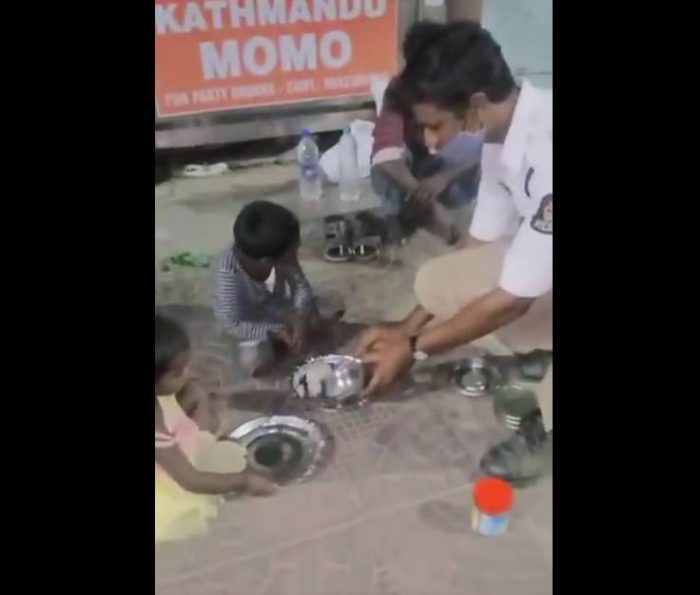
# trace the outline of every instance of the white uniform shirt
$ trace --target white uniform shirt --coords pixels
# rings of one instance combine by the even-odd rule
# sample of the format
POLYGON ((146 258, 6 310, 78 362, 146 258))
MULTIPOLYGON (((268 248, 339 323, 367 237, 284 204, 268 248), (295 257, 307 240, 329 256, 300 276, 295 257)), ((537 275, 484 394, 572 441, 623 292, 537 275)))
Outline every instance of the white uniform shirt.
POLYGON ((489 242, 505 239, 515 233, 511 240, 503 263, 499 286, 513 295, 531 298, 539 297, 552 289, 553 217, 552 91, 537 89, 524 80, 508 134, 503 144, 484 144, 482 156, 482 177, 470 233, 476 239, 489 242))

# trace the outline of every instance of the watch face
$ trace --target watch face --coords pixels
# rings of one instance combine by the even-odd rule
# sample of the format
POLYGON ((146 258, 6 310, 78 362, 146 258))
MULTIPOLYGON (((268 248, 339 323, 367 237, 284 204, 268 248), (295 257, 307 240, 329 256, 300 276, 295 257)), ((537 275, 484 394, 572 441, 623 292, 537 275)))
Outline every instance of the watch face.
POLYGON ((428 354, 424 352, 420 351, 416 351, 413 355, 414 355, 414 359, 417 361, 424 361, 428 359, 428 354))

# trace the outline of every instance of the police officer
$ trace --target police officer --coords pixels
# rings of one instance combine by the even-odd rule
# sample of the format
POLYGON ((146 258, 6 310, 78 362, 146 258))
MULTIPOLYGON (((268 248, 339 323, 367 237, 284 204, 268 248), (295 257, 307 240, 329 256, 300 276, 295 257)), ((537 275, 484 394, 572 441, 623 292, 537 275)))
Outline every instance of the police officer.
MULTIPOLYGON (((467 21, 444 25, 410 60, 399 80, 399 90, 410 103, 417 121, 429 128, 445 109, 476 112, 486 138, 481 161, 482 176, 467 248, 427 262, 416 275, 415 292, 419 305, 403 322, 374 326, 361 340, 359 351, 363 360, 375 368, 367 390, 369 395, 393 382, 416 362, 492 333, 515 351, 552 348, 552 279, 553 197, 552 174, 552 92, 538 89, 528 82, 516 83, 497 43, 478 23, 467 21)), ((521 428, 510 440, 491 449, 481 461, 484 472, 512 480, 537 478, 550 459, 552 421, 552 385, 553 369, 551 365, 538 390, 539 410, 521 424, 521 428)))

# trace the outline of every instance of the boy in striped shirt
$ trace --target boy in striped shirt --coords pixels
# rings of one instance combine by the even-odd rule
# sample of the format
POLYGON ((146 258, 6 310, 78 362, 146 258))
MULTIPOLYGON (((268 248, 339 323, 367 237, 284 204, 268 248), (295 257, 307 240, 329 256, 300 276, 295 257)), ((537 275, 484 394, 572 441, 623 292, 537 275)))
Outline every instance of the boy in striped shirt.
POLYGON ((219 323, 228 334, 240 341, 277 339, 294 352, 301 351, 309 328, 320 320, 313 291, 299 264, 297 255, 300 242, 300 225, 296 216, 285 207, 266 201, 256 201, 244 207, 234 222, 233 231, 234 240, 219 257, 216 274, 215 311, 219 323))

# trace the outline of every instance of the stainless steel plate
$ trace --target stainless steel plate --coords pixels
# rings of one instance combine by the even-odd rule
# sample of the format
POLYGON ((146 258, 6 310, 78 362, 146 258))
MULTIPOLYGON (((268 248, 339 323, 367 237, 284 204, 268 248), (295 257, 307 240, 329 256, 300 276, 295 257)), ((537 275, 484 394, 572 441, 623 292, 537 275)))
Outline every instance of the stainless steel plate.
POLYGON ((296 369, 292 377, 292 391, 294 396, 300 399, 317 399, 322 406, 331 409, 338 409, 355 408, 366 403, 361 396, 365 381, 365 374, 362 362, 354 357, 342 355, 327 355, 311 359, 296 369))
POLYGON ((330 456, 332 437, 322 426, 315 421, 294 416, 281 415, 256 418, 240 426, 230 434, 229 438, 239 443, 247 450, 249 466, 254 470, 266 473, 280 484, 304 481, 313 475, 330 456))
POLYGON ((457 366, 454 371, 454 382, 459 391, 463 394, 470 397, 480 397, 489 394, 496 389, 502 384, 503 379, 501 374, 496 366, 489 364, 486 358, 477 357, 468 359, 457 366))

